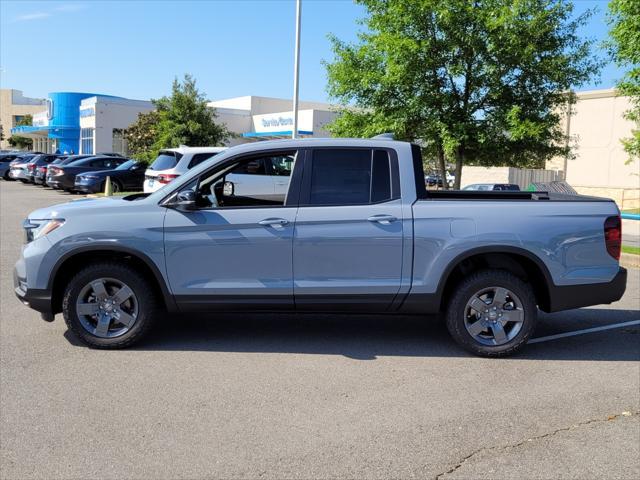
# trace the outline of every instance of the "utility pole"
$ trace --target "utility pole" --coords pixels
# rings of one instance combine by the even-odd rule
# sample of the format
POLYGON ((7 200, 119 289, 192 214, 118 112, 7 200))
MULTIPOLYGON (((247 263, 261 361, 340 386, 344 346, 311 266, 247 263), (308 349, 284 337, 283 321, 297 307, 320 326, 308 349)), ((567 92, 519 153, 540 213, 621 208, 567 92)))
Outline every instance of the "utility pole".
POLYGON ((301 14, 301 0, 296 0, 296 32, 295 49, 294 72, 294 85, 293 108, 293 120, 292 137, 293 139, 297 138, 298 130, 298 112, 299 90, 299 73, 300 51, 301 14))

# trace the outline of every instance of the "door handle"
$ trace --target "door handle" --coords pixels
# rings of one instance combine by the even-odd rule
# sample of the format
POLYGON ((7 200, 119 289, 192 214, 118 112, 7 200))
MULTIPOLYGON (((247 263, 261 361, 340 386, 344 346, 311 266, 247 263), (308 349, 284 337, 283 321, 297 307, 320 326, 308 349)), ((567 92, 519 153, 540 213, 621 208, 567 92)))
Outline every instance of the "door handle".
POLYGON ((382 224, 388 224, 397 220, 397 218, 392 215, 380 214, 378 215, 374 215, 367 218, 368 221, 372 222, 376 222, 382 224))
POLYGON ((287 225, 289 222, 288 220, 280 218, 270 218, 259 221, 259 225, 268 226, 278 225, 283 226, 287 225))

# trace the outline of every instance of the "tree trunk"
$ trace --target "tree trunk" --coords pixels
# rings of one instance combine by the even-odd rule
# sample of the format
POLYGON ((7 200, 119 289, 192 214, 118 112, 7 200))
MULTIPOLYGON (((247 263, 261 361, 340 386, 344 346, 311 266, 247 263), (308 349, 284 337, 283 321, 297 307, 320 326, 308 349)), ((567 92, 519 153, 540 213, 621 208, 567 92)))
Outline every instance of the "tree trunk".
POLYGON ((442 176, 443 189, 447 190, 449 189, 448 184, 446 180, 446 173, 447 173, 446 169, 444 149, 440 145, 437 149, 437 154, 438 164, 440 172, 441 178, 442 176))
POLYGON ((461 177, 462 169, 464 161, 464 148, 461 147, 457 150, 456 155, 456 167, 455 172, 454 189, 458 191, 461 187, 461 177))

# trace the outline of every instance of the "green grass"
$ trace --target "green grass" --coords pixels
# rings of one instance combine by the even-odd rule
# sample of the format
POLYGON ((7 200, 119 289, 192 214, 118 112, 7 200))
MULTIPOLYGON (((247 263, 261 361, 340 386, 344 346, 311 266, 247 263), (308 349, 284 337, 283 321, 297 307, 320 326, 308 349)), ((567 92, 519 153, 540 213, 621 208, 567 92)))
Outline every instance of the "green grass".
POLYGON ((622 213, 633 214, 640 214, 640 208, 637 208, 633 209, 623 210, 622 213))
POLYGON ((640 255, 640 247, 624 245, 622 245, 622 252, 625 253, 637 255, 640 255))
MULTIPOLYGON (((137 193, 141 193, 140 191, 134 192, 136 191, 132 191, 128 192, 121 192, 113 193, 112 196, 125 196, 137 193)), ((95 196, 104 197, 104 193, 102 192, 94 194, 95 196)))

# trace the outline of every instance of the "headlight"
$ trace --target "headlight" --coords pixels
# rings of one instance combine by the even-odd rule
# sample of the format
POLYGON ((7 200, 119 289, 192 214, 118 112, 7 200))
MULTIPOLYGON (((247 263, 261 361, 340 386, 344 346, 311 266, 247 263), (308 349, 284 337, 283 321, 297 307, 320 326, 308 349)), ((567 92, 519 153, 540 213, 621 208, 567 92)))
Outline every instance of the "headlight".
POLYGON ((53 231, 61 226, 65 223, 65 219, 44 219, 38 220, 28 219, 24 221, 23 226, 26 236, 26 241, 30 242, 53 231))

